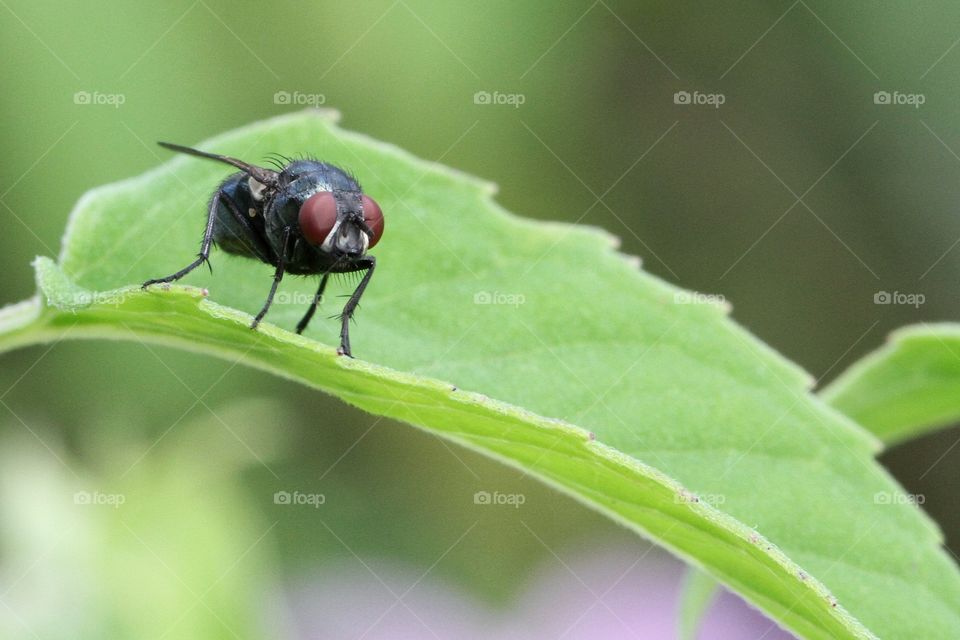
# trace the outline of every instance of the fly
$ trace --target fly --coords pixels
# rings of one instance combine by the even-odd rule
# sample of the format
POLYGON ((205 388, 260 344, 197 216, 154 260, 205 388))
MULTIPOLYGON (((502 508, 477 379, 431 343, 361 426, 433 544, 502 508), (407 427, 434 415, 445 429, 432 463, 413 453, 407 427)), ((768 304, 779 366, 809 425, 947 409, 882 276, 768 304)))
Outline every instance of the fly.
POLYGON ((380 241, 384 230, 384 218, 380 207, 347 172, 331 164, 311 159, 290 160, 278 171, 249 164, 234 158, 160 141, 161 146, 179 152, 226 163, 240 170, 222 181, 209 202, 207 220, 200 251, 195 260, 177 272, 165 277, 146 281, 142 286, 177 281, 205 262, 209 265, 209 255, 212 244, 229 253, 259 260, 275 267, 273 281, 265 303, 249 326, 255 330, 267 313, 284 273, 321 276, 317 294, 296 327, 298 335, 304 331, 312 318, 331 274, 363 272, 363 276, 339 315, 341 326, 339 354, 351 356, 349 323, 374 272, 376 259, 367 252, 380 241))

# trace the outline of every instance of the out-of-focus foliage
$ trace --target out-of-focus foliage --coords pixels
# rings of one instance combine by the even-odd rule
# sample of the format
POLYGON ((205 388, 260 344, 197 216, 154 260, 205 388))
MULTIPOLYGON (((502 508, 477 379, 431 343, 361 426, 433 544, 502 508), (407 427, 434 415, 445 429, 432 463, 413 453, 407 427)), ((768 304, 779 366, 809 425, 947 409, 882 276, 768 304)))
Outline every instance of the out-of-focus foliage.
POLYGON ((955 324, 938 324, 906 328, 893 334, 889 344, 850 368, 821 394, 825 400, 870 430, 886 442, 893 443, 917 437, 929 431, 949 424, 960 418, 960 327, 955 324))

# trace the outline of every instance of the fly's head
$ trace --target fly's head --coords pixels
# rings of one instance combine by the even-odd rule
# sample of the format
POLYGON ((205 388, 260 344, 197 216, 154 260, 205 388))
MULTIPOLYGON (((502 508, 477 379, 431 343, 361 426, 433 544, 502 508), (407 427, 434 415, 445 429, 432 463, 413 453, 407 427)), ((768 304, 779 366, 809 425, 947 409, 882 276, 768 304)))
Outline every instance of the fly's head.
POLYGON ((299 212, 299 225, 305 239, 320 250, 334 255, 355 258, 361 257, 381 239, 384 226, 383 214, 378 204, 371 198, 358 190, 336 189, 332 191, 320 191, 308 197, 301 206, 299 212))

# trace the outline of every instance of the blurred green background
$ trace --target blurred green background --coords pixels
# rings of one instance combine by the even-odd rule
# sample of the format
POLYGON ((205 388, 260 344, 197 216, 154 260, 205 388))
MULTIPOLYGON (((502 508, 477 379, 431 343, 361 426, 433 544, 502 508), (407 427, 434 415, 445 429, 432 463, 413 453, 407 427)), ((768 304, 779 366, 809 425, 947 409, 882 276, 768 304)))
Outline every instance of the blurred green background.
MULTIPOLYGON (((215 0, 145 4, 1 1, 0 155, 0 303, 15 302, 35 292, 29 263, 35 255, 55 255, 71 205, 91 187, 140 173, 170 156, 153 144, 160 139, 190 144, 224 130, 314 103, 342 111, 343 125, 500 184, 499 202, 522 216, 596 224, 623 238, 622 251, 642 257, 646 269, 678 285, 727 297, 739 322, 826 382, 904 323, 958 319, 960 267, 960 115, 960 4, 944 1, 922 3, 791 1, 754 3, 512 2, 228 3, 215 0), (922 306, 874 304, 880 291, 923 294, 922 306), (683 104, 677 94, 722 95, 723 105, 683 104)), ((42 628, 42 637, 70 637, 79 623, 94 637, 107 621, 119 636, 140 625, 169 626, 173 613, 201 599, 178 624, 177 637, 231 637, 218 618, 229 617, 239 629, 258 622, 248 600, 334 562, 379 557, 431 572, 501 605, 525 585, 533 568, 602 544, 645 553, 649 545, 518 473, 405 426, 363 414, 318 393, 225 362, 133 343, 62 343, 5 355, 0 370, 0 547, 6 593, 0 619, 10 633, 42 628), (30 590, 81 595, 90 606, 49 619, 30 590), (482 490, 525 494, 522 509, 477 509, 472 494, 482 490), (322 510, 273 504, 276 491, 324 494, 322 510), (102 501, 122 495, 122 506, 77 504, 76 491, 102 501)), ((885 453, 882 460, 940 523, 954 549, 960 551, 960 514, 950 507, 960 486, 958 432, 953 428, 885 453)))

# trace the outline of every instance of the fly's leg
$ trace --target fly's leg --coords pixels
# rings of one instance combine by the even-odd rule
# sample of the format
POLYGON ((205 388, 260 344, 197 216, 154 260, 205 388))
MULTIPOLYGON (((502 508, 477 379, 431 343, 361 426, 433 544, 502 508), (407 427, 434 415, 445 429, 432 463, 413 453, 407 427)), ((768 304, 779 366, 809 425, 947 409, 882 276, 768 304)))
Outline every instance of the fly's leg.
POLYGON ((282 248, 281 254, 278 258, 274 278, 266 302, 260 311, 255 317, 250 326, 251 329, 255 329, 268 311, 272 303, 274 296, 285 271, 285 264, 291 232, 291 227, 285 227, 283 231, 282 248))
POLYGON ((153 284, 173 282, 183 277, 205 262, 213 272, 208 259, 213 238, 214 223, 215 223, 218 204, 227 195, 221 190, 219 190, 211 200, 208 215, 207 223, 204 234, 200 252, 197 257, 191 264, 171 275, 157 279, 150 279, 143 283, 142 288, 145 288, 153 284))
POLYGON ((340 316, 342 322, 341 333, 341 343, 338 353, 352 358, 349 337, 349 322, 374 272, 376 261, 373 256, 367 256, 356 261, 355 264, 361 269, 366 269, 366 272, 355 290, 347 302, 340 316))

